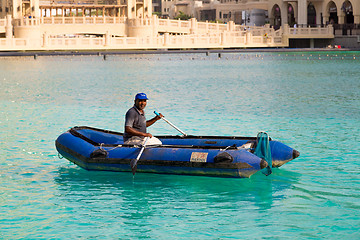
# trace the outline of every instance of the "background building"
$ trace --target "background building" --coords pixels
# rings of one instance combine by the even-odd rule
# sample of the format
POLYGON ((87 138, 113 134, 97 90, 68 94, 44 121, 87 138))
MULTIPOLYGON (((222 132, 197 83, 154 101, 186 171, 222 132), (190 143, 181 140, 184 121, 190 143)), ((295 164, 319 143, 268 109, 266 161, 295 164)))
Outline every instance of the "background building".
POLYGON ((162 0, 162 16, 173 18, 178 15, 180 11, 200 20, 217 21, 224 22, 233 21, 237 24, 252 25, 261 25, 261 22, 268 23, 277 28, 285 24, 292 26, 295 24, 299 27, 304 26, 313 26, 329 24, 360 24, 360 0, 266 0, 205 0, 201 1, 189 0, 162 0))

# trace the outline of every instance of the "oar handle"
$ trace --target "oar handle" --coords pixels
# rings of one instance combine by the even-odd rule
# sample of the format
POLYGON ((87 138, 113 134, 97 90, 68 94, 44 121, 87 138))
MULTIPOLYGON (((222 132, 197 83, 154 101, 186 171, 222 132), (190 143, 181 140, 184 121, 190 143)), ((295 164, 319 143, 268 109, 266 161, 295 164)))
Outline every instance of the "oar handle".
POLYGON ((150 138, 148 136, 147 138, 146 136, 145 141, 141 149, 141 150, 136 159, 138 161, 140 158, 145 148, 146 143, 147 143, 150 138))
POLYGON ((154 114, 160 117, 160 115, 155 109, 154 114))
POLYGON ((159 113, 156 111, 154 111, 154 115, 155 114, 161 118, 174 128, 178 131, 185 136, 187 136, 187 134, 178 128, 169 121, 164 117, 161 117, 159 113))

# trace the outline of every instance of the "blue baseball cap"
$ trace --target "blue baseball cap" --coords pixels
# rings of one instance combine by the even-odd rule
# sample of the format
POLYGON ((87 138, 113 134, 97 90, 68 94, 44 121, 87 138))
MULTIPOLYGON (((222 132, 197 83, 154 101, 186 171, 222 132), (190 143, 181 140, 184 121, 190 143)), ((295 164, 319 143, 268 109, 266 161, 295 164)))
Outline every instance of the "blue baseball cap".
POLYGON ((142 100, 148 100, 147 95, 144 93, 138 93, 137 95, 136 93, 135 100, 139 99, 142 100))

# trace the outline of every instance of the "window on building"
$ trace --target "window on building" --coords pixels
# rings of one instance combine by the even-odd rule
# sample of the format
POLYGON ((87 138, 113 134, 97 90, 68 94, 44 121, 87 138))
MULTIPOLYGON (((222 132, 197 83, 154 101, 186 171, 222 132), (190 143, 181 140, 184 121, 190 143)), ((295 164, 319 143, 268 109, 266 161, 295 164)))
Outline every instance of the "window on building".
POLYGON ((220 11, 219 13, 219 17, 221 20, 222 16, 222 13, 220 11))

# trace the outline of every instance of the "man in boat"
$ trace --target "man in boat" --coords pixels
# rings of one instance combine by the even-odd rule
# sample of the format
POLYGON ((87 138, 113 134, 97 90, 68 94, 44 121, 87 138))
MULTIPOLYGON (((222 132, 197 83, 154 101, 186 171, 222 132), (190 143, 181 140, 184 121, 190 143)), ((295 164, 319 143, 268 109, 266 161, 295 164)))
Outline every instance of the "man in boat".
POLYGON ((125 116, 124 144, 139 145, 143 145, 145 137, 149 137, 149 140, 147 141, 147 145, 157 145, 162 144, 160 140, 153 136, 149 133, 147 133, 147 128, 163 117, 163 116, 160 112, 160 116, 156 116, 150 120, 146 120, 144 110, 147 104, 148 97, 144 92, 136 94, 134 102, 135 102, 134 106, 128 110, 125 116))

